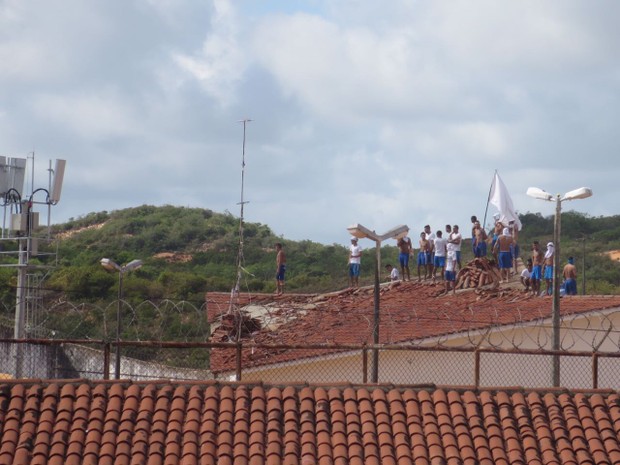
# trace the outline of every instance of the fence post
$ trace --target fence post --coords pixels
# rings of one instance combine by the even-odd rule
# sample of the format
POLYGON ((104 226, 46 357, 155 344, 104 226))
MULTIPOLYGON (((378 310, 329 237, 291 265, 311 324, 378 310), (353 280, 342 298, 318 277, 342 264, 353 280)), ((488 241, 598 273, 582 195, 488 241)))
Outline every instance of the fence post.
POLYGON ((367 377, 368 371, 368 357, 367 350, 365 342, 362 348, 362 360, 363 380, 363 384, 367 384, 367 380, 368 376, 367 377))
POLYGON ((242 345, 241 341, 237 341, 236 352, 236 379, 237 381, 241 381, 242 369, 242 345))
POLYGON ((598 353, 594 352, 592 356, 592 381, 593 389, 598 389, 598 362, 599 358, 598 353))
POLYGON ((103 378, 105 380, 109 380, 110 370, 109 371, 110 355, 110 342, 105 342, 104 344, 103 351, 104 357, 103 378))
POLYGON ((481 360, 480 352, 477 348, 474 353, 475 366, 474 367, 474 384, 477 389, 480 385, 480 373, 481 369, 480 364, 480 358, 481 360))

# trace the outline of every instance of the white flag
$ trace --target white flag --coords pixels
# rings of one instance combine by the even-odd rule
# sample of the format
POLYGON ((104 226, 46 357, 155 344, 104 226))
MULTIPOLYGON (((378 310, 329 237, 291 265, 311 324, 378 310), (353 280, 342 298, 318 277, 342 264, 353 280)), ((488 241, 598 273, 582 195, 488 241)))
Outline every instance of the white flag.
POLYGON ((518 216, 515 211, 511 198, 505 185, 499 176, 499 175, 496 171, 491 188, 489 202, 496 207, 499 211, 500 216, 499 221, 500 221, 507 226, 512 220, 519 230, 521 230, 522 226, 518 216))

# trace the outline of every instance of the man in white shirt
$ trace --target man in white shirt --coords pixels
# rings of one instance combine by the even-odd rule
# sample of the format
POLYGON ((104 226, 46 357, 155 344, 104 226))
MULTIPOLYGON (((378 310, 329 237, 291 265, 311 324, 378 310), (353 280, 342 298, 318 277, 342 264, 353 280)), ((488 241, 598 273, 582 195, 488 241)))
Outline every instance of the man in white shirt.
POLYGON ((531 284, 532 286, 532 281, 531 276, 532 278, 533 263, 531 259, 528 259, 527 263, 527 267, 522 270, 520 278, 521 282, 525 288, 525 292, 528 292, 530 289, 531 284))
POLYGON ((387 264, 385 267, 387 272, 389 273, 389 280, 392 281, 399 281, 399 273, 398 268, 394 267, 390 264, 387 264))
POLYGON ((456 253, 453 251, 448 251, 446 256, 445 275, 445 279, 446 293, 450 292, 451 289, 453 294, 455 293, 456 274, 455 270, 456 262, 456 253))
POLYGON ((448 240, 442 237, 442 231, 438 230, 436 234, 436 238, 434 240, 434 248, 435 252, 433 265, 432 280, 435 281, 437 268, 441 268, 440 275, 441 279, 444 280, 445 260, 447 252, 447 246, 448 240))
POLYGON ((458 272, 461 268, 461 249, 462 237, 459 231, 459 226, 455 224, 452 228, 452 231, 448 239, 448 251, 453 250, 455 253, 455 259, 457 267, 458 272))
POLYGON ((349 277, 350 287, 358 287, 359 283, 360 270, 361 262, 361 256, 362 248, 358 244, 358 239, 355 237, 351 237, 351 242, 349 258, 348 262, 349 264, 349 277))
POLYGON ((432 232, 430 225, 424 225, 424 232, 426 240, 429 242, 431 248, 430 255, 430 261, 427 265, 429 274, 429 276, 432 276, 434 272, 434 241, 436 237, 435 233, 432 232))

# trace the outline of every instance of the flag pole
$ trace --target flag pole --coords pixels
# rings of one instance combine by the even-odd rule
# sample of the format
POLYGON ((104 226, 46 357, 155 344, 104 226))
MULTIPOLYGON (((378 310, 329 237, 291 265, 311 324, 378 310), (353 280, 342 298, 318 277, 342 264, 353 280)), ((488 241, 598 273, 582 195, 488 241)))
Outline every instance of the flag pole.
POLYGON ((490 202, 491 194, 497 173, 497 169, 495 169, 492 182, 490 187, 489 190, 487 201, 485 209, 484 220, 483 218, 482 228, 484 229, 486 226, 486 219, 488 211, 488 207, 490 202))

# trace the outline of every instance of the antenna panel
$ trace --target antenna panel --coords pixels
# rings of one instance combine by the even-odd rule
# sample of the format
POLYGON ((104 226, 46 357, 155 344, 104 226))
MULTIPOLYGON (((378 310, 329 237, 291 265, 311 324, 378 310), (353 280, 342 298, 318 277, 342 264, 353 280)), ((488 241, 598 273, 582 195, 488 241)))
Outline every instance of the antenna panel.
POLYGON ((5 156, 0 156, 0 195, 4 195, 8 191, 9 187, 8 175, 9 169, 6 158, 5 156))
POLYGON ((26 162, 28 161, 24 158, 9 158, 9 170, 8 175, 9 185, 9 189, 15 189, 21 196, 23 193, 23 189, 25 174, 26 162))
POLYGON ((61 194, 64 175, 66 160, 60 159, 56 159, 56 163, 55 168, 53 174, 53 178, 50 195, 50 201, 53 205, 59 202, 61 194))

